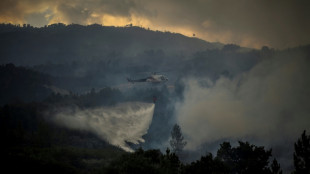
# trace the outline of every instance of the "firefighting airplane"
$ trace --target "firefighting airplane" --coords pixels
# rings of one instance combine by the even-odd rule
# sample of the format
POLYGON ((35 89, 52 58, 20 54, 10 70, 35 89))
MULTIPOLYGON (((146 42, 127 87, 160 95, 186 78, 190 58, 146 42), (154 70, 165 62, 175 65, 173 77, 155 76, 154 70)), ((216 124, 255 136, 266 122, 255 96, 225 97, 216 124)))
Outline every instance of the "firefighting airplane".
POLYGON ((145 78, 139 79, 135 79, 127 78, 128 82, 134 83, 137 82, 146 82, 155 84, 164 83, 168 81, 168 78, 166 76, 158 74, 155 72, 154 71, 151 75, 145 78))

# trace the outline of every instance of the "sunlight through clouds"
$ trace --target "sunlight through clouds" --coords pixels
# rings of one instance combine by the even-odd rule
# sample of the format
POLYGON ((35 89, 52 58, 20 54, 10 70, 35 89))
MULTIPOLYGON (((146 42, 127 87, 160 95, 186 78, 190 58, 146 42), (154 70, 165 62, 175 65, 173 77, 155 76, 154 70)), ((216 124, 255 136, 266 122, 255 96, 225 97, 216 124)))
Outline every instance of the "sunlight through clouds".
POLYGON ((28 23, 34 26, 43 26, 47 24, 59 23, 72 24, 72 23, 86 25, 96 23, 104 25, 122 26, 130 24, 154 30, 177 32, 191 37, 195 32, 195 36, 211 42, 231 43, 249 47, 260 48, 265 45, 277 48, 286 48, 310 43, 310 12, 308 9, 310 6, 310 2, 305 0, 295 1, 291 0, 279 1, 269 1, 265 0, 249 1, 240 0, 232 1, 227 0, 215 1, 208 0, 202 1, 150 0, 71 0, 67 1, 61 0, 50 1, 46 0, 2 0, 0 3, 0 22, 5 23, 21 24, 28 23))

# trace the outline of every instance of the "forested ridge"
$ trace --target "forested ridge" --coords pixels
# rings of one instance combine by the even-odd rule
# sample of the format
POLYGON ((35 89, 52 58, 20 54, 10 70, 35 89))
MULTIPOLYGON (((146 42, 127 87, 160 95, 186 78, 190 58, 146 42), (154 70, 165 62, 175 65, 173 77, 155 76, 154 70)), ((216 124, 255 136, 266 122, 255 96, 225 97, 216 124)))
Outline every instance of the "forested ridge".
MULTIPOLYGON (((238 107, 245 95, 245 106, 265 104, 265 99, 270 99, 268 109, 274 108, 281 116, 274 124, 282 130, 281 124, 298 120, 298 116, 307 112, 305 99, 309 93, 305 87, 309 84, 307 77, 310 50, 308 45, 282 50, 277 50, 264 46, 260 49, 245 48, 232 44, 210 43, 194 37, 187 37, 176 33, 156 31, 134 26, 112 27, 97 25, 84 26, 75 24, 66 25, 60 23, 38 28, 27 25, 0 24, 0 133, 3 140, 1 144, 1 153, 4 160, 3 167, 11 173, 20 172, 45 173, 187 173, 295 173, 310 173, 310 137, 306 131, 300 132, 301 136, 295 138, 295 144, 289 144, 294 152, 283 164, 277 157, 289 153, 280 147, 287 139, 271 149, 271 144, 252 144, 251 136, 239 139, 238 135, 233 139, 225 135, 217 138, 217 132, 206 132, 216 141, 212 142, 200 142, 201 149, 192 150, 186 147, 193 145, 194 139, 182 133, 183 126, 178 124, 178 110, 186 106, 193 106, 192 113, 188 113, 188 122, 196 121, 193 112, 199 112, 199 105, 207 109, 205 102, 213 106, 212 111, 238 107), (99 108, 114 108, 123 103, 137 103, 145 103, 154 106, 150 124, 139 143, 126 142, 132 153, 126 151, 120 147, 114 146, 107 139, 83 128, 88 122, 76 129, 71 129, 53 121, 59 112, 63 111, 77 117, 82 116, 72 114, 81 111, 86 115, 99 108), (165 74, 170 80, 166 83, 157 85, 151 84, 134 84, 126 82, 126 78, 147 78, 151 73, 165 74), (221 97, 226 94, 227 98, 214 98, 215 104, 211 100, 215 95, 208 94, 217 94, 221 97), (269 82, 274 82, 278 88, 273 89, 269 82), (277 92, 285 97, 272 96, 277 92), (289 104, 281 105, 284 98, 289 104), (199 98, 198 103, 194 100, 191 96, 199 98), (223 105, 227 102, 235 105, 223 105), (300 54, 305 56, 299 59, 300 54)), ((216 123, 227 125, 236 118, 232 116, 216 123)), ((261 122, 259 115, 249 115, 250 118, 261 122)), ((255 108, 264 114, 267 109, 255 108)), ((306 126, 299 129, 308 131, 306 126)), ((202 131, 194 135, 200 137, 202 131)), ((262 119, 264 124, 269 121, 262 119)), ((216 115, 219 119, 223 115, 216 115)))

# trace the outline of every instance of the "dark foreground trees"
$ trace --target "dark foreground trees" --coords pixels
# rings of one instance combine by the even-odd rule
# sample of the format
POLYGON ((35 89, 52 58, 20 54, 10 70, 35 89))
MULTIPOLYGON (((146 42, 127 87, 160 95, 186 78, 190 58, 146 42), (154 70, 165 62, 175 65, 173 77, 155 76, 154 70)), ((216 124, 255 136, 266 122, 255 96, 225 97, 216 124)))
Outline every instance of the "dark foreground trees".
POLYGON ((123 156, 117 160, 113 161, 109 166, 103 169, 103 173, 126 174, 160 174, 158 173, 167 174, 175 174, 180 173, 181 163, 178 158, 174 153, 170 153, 170 149, 167 149, 166 154, 162 154, 159 150, 151 150, 145 151, 139 148, 137 151, 131 154, 127 154, 123 156))
POLYGON ((205 156, 203 156, 198 160, 187 165, 182 166, 182 174, 194 174, 213 173, 217 173, 222 174, 229 173, 229 169, 225 164, 224 162, 219 160, 218 158, 214 158, 212 154, 210 153, 205 156))
MULTIPOLYGON (((6 105, 0 108, 0 134, 4 141, 2 142, 0 152, 2 159, 4 159, 3 166, 12 173, 30 172, 33 173, 132 173, 164 173, 189 174, 212 173, 247 174, 247 173, 278 174, 282 173, 280 165, 274 158, 271 158, 271 150, 245 142, 240 142, 237 146, 233 147, 229 142, 222 143, 215 156, 211 154, 204 155, 200 159, 188 164, 182 163, 174 152, 168 149, 164 154, 159 150, 149 150, 145 151, 140 149, 133 153, 128 153, 98 140, 97 141, 95 136, 86 132, 68 130, 52 124, 43 119, 39 111, 44 110, 48 105, 33 103, 30 104, 21 103, 13 105, 6 105), (90 147, 90 140, 94 143, 90 147)), ((301 136, 295 144, 294 162, 295 168, 294 174, 309 173, 310 136, 304 131, 301 136)), ((180 138, 182 143, 185 140, 180 138)))
POLYGON ((239 146, 232 148, 229 142, 224 142, 221 146, 217 153, 216 158, 210 153, 202 157, 198 160, 189 164, 182 164, 175 153, 171 153, 169 149, 167 149, 166 154, 162 154, 159 150, 150 150, 146 151, 139 149, 134 153, 130 154, 126 154, 120 158, 112 162, 108 167, 104 169, 104 172, 109 173, 129 173, 127 174, 136 173, 164 173, 171 174, 169 173, 192 174, 202 174, 206 173, 215 174, 259 174, 279 174, 282 172, 279 165, 275 159, 270 165, 271 150, 265 150, 264 147, 258 147, 247 142, 239 142, 239 146))
POLYGON ((294 156, 294 163, 295 169, 294 174, 306 174, 310 173, 310 136, 308 135, 306 135, 306 131, 304 131, 301 136, 298 140, 294 145, 295 149, 294 156))
POLYGON ((276 165, 278 164, 276 160, 274 161, 272 167, 268 167, 269 161, 270 156, 271 158, 271 149, 269 150, 265 150, 264 147, 260 147, 253 145, 252 145, 247 142, 243 142, 239 141, 239 146, 235 147, 231 147, 230 143, 229 142, 225 142, 220 145, 220 149, 217 152, 217 156, 216 158, 224 163, 225 167, 231 172, 228 173, 237 173, 241 174, 244 173, 258 174, 265 173, 280 172, 279 166, 276 165))

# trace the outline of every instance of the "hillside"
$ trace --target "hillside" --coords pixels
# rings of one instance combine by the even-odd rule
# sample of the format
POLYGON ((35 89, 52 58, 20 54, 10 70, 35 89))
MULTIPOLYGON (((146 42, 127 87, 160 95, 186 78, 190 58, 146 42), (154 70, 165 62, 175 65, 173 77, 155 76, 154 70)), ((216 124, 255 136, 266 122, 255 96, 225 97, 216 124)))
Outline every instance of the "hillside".
MULTIPOLYGON (((234 171, 241 170, 248 167, 229 166, 225 169, 217 166, 226 165, 226 161, 218 161, 218 155, 206 155, 206 152, 216 153, 220 146, 220 152, 236 152, 244 147, 251 151, 245 152, 249 154, 262 147, 239 142, 239 147, 234 147, 222 141, 230 141, 235 145, 239 139, 253 142, 273 149, 272 155, 278 159, 285 171, 292 171, 293 159, 293 145, 301 131, 309 127, 309 108, 307 104, 310 86, 309 77, 309 45, 283 50, 275 50, 266 46, 259 50, 245 48, 232 44, 222 45, 184 36, 176 33, 153 31, 137 27, 109 27, 98 25, 85 26, 56 24, 40 28, 34 28, 28 25, 21 27, 8 24, 0 24, 0 111, 1 135, 5 138, 4 150, 9 149, 5 154, 12 166, 16 158, 19 165, 27 161, 33 166, 48 167, 75 172, 77 170, 83 173, 108 170, 117 171, 137 165, 158 170, 170 169, 193 173, 202 163, 207 166, 211 163, 212 169, 222 169, 234 171), (176 156, 168 150, 165 154, 161 154, 168 148, 171 129, 176 122, 180 125, 188 143, 183 155, 176 156), (168 77, 170 81, 156 85, 149 83, 128 84, 126 77, 139 79, 148 77, 151 72, 158 72, 168 77), (114 146, 129 150, 137 150, 132 154, 128 154, 114 146), (161 149, 144 151, 138 148, 149 149, 161 149), (69 163, 57 162, 63 159, 69 163), (184 161, 193 163, 185 165, 184 161), (172 164, 170 167, 161 164, 172 164)), ((271 151, 261 150, 265 155, 264 166, 260 166, 258 170, 263 169, 270 173, 266 166, 270 161, 271 151)), ((277 170, 277 163, 272 163, 277 170)))
POLYGON ((114 59, 125 59, 129 57, 134 57, 138 60, 143 57, 143 59, 154 58, 158 61, 166 57, 177 56, 188 56, 195 52, 203 50, 219 48, 219 44, 210 43, 196 38, 190 38, 179 34, 167 32, 153 31, 138 27, 112 27, 97 25, 93 25, 85 26, 74 24, 66 26, 63 24, 55 24, 40 28, 34 28, 30 26, 19 27, 8 24, 0 24, 0 53, 1 57, 0 64, 10 62, 19 65, 25 65, 30 66, 49 63, 48 62, 61 64, 62 63, 71 63, 75 61, 91 60, 95 61, 99 61, 114 59))
POLYGON ((141 76, 147 76, 150 72, 161 71, 169 71, 169 75, 172 85, 177 78, 179 69, 183 69, 183 65, 187 61, 193 58, 195 53, 202 51, 218 49, 224 46, 220 43, 210 43, 197 38, 190 38, 177 33, 154 31, 134 26, 128 27, 111 27, 94 24, 94 25, 85 26, 74 24, 69 25, 59 24, 55 24, 40 28, 35 28, 29 25, 25 25, 21 27, 8 24, 0 24, 0 64, 12 63, 18 66, 26 66, 38 71, 54 76, 53 83, 62 88, 77 92, 84 92, 93 88, 101 88, 105 86, 111 86, 120 85, 126 83, 126 77, 137 77, 137 73, 145 73, 141 76))
POLYGON ((12 64, 7 64, 5 65, 0 65, 0 105, 3 105, 9 103, 23 101, 29 102, 36 101, 41 101, 53 92, 51 89, 47 88, 47 86, 51 85, 52 78, 51 76, 22 67, 17 67, 12 64))

